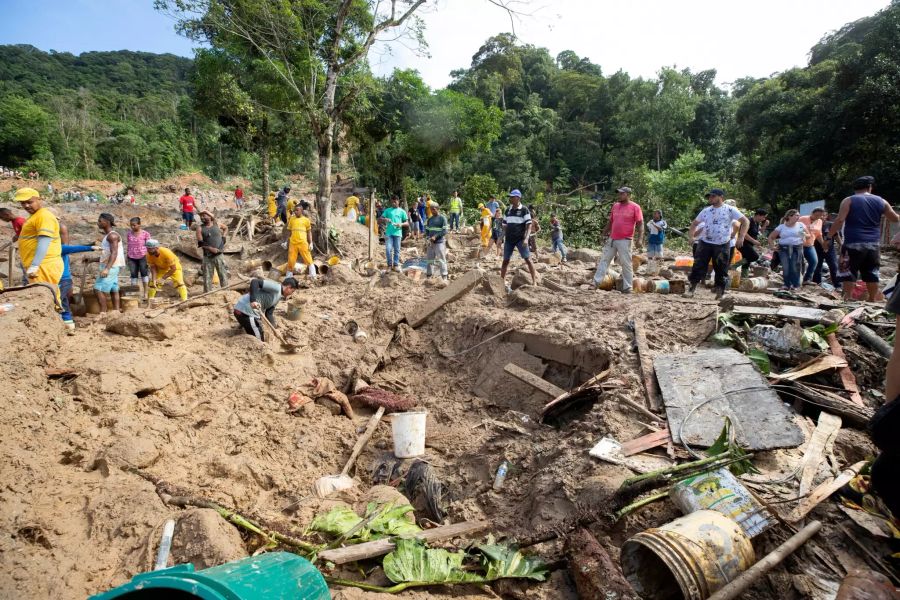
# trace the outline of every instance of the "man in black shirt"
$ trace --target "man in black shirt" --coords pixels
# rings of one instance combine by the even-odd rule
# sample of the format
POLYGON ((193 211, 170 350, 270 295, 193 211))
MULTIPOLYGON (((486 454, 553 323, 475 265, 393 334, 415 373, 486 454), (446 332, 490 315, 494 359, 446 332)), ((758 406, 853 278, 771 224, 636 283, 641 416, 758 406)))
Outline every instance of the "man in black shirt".
POLYGON ((200 212, 201 226, 197 228, 197 246, 203 250, 203 279, 204 293, 212 290, 213 270, 218 273, 220 287, 226 287, 228 283, 228 276, 223 253, 225 242, 225 226, 220 227, 212 214, 206 211, 200 212))
POLYGON ((743 258, 742 259, 741 277, 745 278, 749 276, 749 266, 758 260, 760 256, 758 250, 762 245, 758 239, 760 231, 760 225, 766 221, 767 217, 767 211, 763 209, 757 209, 750 221, 747 234, 745 238, 743 246, 739 249, 743 258))
POLYGON ((505 281, 506 274, 513 250, 517 250, 526 263, 532 278, 532 284, 536 286, 536 273, 535 268, 530 258, 530 253, 527 242, 531 232, 531 215, 529 209, 521 203, 522 193, 516 188, 509 193, 510 206, 506 211, 503 221, 503 227, 505 231, 504 251, 501 269, 501 278, 505 281))

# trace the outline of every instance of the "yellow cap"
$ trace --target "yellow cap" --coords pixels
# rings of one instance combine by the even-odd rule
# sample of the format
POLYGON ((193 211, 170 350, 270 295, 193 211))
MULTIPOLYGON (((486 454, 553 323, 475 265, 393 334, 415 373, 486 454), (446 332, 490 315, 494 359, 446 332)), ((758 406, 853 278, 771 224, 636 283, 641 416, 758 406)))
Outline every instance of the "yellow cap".
POLYGON ((485 207, 483 203, 479 203, 478 205, 478 209, 484 209, 485 207))
POLYGON ((16 192, 14 198, 16 202, 24 202, 40 196, 39 192, 32 188, 27 187, 18 189, 16 192))

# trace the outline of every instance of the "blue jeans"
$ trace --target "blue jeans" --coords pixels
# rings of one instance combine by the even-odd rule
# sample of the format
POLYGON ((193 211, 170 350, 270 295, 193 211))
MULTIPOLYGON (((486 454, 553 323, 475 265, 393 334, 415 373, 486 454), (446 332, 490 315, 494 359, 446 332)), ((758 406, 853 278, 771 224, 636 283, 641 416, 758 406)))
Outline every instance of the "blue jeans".
POLYGON ((800 287, 801 281, 800 270, 801 272, 801 258, 803 251, 801 245, 795 245, 791 246, 780 246, 778 251, 783 272, 784 287, 795 288, 800 287))
POLYGON ((401 236, 385 236, 386 259, 389 268, 393 266, 399 266, 400 262, 401 236))
POLYGON ((452 230, 458 230, 460 223, 460 213, 455 213, 451 212, 449 215, 449 228, 452 230))
POLYGON ((803 246, 803 256, 807 265, 805 273, 803 277, 803 282, 811 281, 816 270, 818 259, 815 246, 803 246))
POLYGON ((559 251, 561 256, 562 260, 566 260, 567 250, 563 242, 563 238, 560 238, 552 240, 552 253, 559 251))
POLYGON ((73 288, 73 281, 70 277, 65 279, 61 279, 58 285, 62 309, 61 316, 65 323, 73 323, 73 318, 70 306, 69 295, 73 288))

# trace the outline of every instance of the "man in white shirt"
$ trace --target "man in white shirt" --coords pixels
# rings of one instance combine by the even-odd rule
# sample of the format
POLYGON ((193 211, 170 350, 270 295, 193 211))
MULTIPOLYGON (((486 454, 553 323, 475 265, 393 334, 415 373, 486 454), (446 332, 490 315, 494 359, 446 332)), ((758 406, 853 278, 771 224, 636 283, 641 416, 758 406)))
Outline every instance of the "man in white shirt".
POLYGON ((713 188, 705 195, 709 205, 701 211, 691 224, 690 235, 694 236, 699 225, 703 223, 703 229, 699 236, 692 269, 689 278, 689 286, 684 295, 691 298, 694 294, 697 284, 706 277, 709 261, 712 260, 715 274, 714 286, 717 301, 723 297, 725 290, 730 251, 730 241, 732 237, 732 221, 740 221, 740 229, 735 241, 737 246, 742 246, 749 226, 749 220, 735 207, 724 203, 725 199, 725 192, 718 188, 713 188))

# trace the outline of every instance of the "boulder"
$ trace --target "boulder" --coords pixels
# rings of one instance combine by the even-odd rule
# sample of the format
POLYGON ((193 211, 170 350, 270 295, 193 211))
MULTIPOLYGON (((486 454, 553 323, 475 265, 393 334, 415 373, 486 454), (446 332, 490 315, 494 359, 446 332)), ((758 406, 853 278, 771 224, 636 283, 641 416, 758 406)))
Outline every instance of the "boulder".
POLYGON ((190 509, 181 514, 176 524, 170 561, 174 564, 192 563, 197 571, 243 558, 248 555, 238 530, 226 521, 214 509, 190 509))

